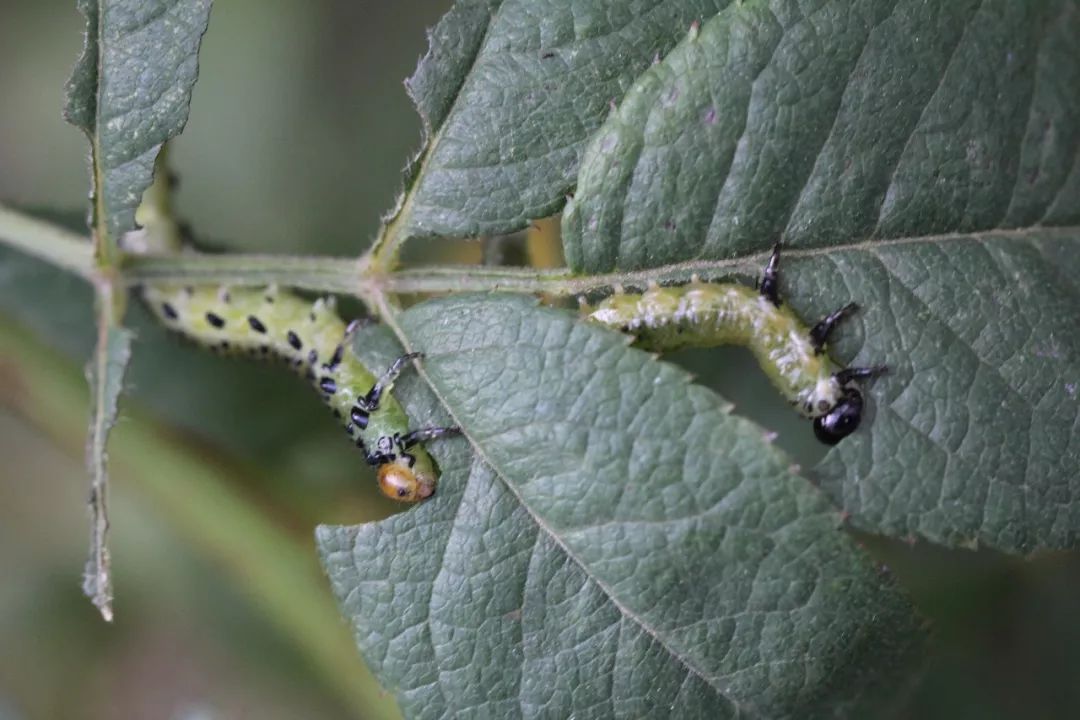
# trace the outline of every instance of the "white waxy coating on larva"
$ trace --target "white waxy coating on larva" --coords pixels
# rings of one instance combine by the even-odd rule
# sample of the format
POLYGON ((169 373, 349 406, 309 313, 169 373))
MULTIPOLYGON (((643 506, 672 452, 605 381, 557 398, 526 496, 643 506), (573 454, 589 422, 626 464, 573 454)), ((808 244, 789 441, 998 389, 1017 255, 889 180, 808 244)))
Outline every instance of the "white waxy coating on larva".
POLYGON ((823 353, 817 353, 810 341, 809 330, 787 305, 777 306, 753 288, 735 283, 719 284, 692 282, 686 286, 665 288, 651 287, 641 294, 616 294, 606 299, 587 315, 587 320, 637 335, 637 345, 656 351, 667 351, 689 346, 744 345, 752 351, 769 378, 801 413, 809 417, 823 416, 840 401, 844 390, 834 376, 839 368, 823 353))

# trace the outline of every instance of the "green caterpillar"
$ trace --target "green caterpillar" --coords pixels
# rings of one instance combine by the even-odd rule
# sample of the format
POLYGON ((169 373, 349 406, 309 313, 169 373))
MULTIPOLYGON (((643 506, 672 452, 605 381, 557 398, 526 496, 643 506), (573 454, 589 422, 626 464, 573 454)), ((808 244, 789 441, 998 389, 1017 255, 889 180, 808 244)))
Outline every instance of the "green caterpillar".
POLYGON ((357 324, 346 326, 335 311, 332 298, 311 303, 291 293, 272 288, 262 290, 201 286, 149 285, 142 289, 143 300, 165 325, 200 344, 220 352, 282 358, 313 385, 345 427, 350 438, 364 453, 368 463, 377 467, 378 484, 383 493, 394 500, 414 503, 433 494, 438 476, 434 462, 420 443, 460 432, 457 428, 436 427, 410 431, 405 413, 389 392, 397 376, 419 353, 404 354, 377 378, 347 347, 357 324))
POLYGON ((857 382, 886 372, 886 366, 841 368, 823 351, 829 335, 838 322, 858 309, 853 302, 832 313, 809 330, 790 308, 782 305, 778 292, 779 244, 774 248, 758 290, 738 283, 703 283, 695 277, 688 286, 660 287, 654 283, 642 294, 615 293, 593 309, 586 309, 587 320, 635 335, 638 346, 663 352, 689 346, 747 345, 772 382, 803 415, 812 419, 816 437, 825 444, 834 445, 859 427, 864 403, 857 382))

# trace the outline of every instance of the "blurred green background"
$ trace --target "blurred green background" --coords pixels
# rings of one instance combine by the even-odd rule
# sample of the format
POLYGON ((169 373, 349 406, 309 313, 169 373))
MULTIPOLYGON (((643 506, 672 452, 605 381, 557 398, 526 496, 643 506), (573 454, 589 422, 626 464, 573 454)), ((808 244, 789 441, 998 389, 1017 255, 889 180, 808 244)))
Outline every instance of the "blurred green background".
MULTIPOLYGON (((4 251, 0 256, 0 620, 0 718, 393 718, 396 706, 365 672, 318 568, 311 534, 316 523, 358 523, 393 511, 378 496, 365 469, 313 395, 274 368, 221 360, 175 344, 133 307, 132 320, 139 332, 128 395, 113 443, 112 534, 117 621, 106 626, 78 589, 88 534, 82 449, 87 399, 80 368, 92 340, 87 289, 37 263, 4 251)), ((236 250, 357 254, 367 246, 399 186, 399 169, 419 141, 419 123, 401 85, 426 47, 425 34, 450 1, 217 0, 206 37, 189 127, 173 147, 174 166, 182 174, 177 206, 203 239, 236 250)), ((935 654, 919 687, 889 714, 913 718, 1071 718, 1080 714, 1080 560, 1069 554, 1022 562, 985 552, 953 551, 866 539, 871 551, 891 568, 935 627, 935 654)), ((82 20, 68 0, 4 0, 0 7, 0 199, 47 210, 77 226, 87 194, 87 142, 60 118, 64 82, 80 48, 82 20)), ((821 455, 811 436, 742 351, 694 351, 675 358, 735 402, 738 410, 779 432, 778 442, 807 467, 821 455)))

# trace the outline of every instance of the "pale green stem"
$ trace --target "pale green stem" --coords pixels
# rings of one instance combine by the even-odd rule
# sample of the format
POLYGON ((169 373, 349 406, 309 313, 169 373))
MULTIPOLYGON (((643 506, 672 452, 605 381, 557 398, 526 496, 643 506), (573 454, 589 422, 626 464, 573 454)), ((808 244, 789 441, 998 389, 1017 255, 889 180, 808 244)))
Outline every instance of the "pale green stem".
POLYGON ((250 255, 234 254, 206 255, 191 253, 172 256, 128 256, 124 264, 124 277, 129 285, 151 282, 160 283, 185 284, 280 285, 320 292, 362 295, 362 265, 354 258, 275 255, 250 255))
POLYGON ((0 205, 0 242, 89 280, 93 278, 95 272, 94 251, 93 246, 87 237, 66 230, 46 221, 39 220, 25 213, 0 205))
POLYGON ((399 271, 386 276, 366 274, 358 261, 346 258, 269 255, 192 255, 182 256, 131 256, 125 265, 125 278, 129 284, 148 282, 186 283, 220 283, 240 285, 261 285, 274 283, 311 291, 349 294, 369 300, 379 293, 391 294, 501 291, 569 296, 621 285, 630 288, 643 288, 652 280, 664 283, 682 282, 696 274, 706 279, 740 273, 754 274, 765 258, 764 254, 729 260, 687 262, 645 270, 576 276, 567 268, 544 269, 473 266, 428 266, 399 271))
MULTIPOLYGON (((756 277, 770 252, 765 250, 756 254, 717 260, 694 260, 647 269, 578 276, 568 268, 547 269, 477 266, 424 266, 386 273, 373 266, 371 254, 357 258, 308 256, 224 254, 128 255, 123 262, 121 280, 129 285, 150 282, 202 284, 265 285, 275 284, 316 292, 346 294, 360 298, 374 307, 380 295, 499 291, 543 294, 555 297, 570 297, 620 286, 637 290, 654 281, 665 285, 685 282, 695 275, 707 281, 737 275, 756 277)), ((94 276, 91 245, 79 236, 0 206, 0 240, 88 278, 94 276)), ((994 237, 1027 237, 1023 231, 989 231, 978 233, 854 241, 829 247, 785 250, 785 258, 811 257, 834 252, 859 250, 872 251, 894 244, 940 243, 953 240, 994 237)), ((1076 228, 1040 228, 1039 235, 1075 237, 1076 228)))
POLYGON ((479 266, 434 266, 398 271, 380 282, 381 289, 394 293, 434 293, 472 291, 504 291, 526 293, 540 293, 555 296, 571 296, 614 287, 643 288, 651 282, 668 283, 685 282, 695 275, 708 279, 746 272, 753 273, 765 255, 728 260, 687 262, 636 271, 628 271, 589 275, 576 275, 568 268, 540 270, 525 268, 491 268, 479 266))

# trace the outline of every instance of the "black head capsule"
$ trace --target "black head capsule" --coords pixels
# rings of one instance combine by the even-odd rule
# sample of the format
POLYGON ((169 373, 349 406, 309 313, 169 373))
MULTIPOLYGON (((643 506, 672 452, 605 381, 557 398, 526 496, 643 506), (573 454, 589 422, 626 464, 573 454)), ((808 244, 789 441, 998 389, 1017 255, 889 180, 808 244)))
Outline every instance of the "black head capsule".
POLYGON ((828 445, 835 445, 842 439, 856 430, 860 422, 863 408, 863 399, 859 390, 847 387, 841 400, 825 415, 815 418, 813 424, 815 434, 819 441, 828 445))

